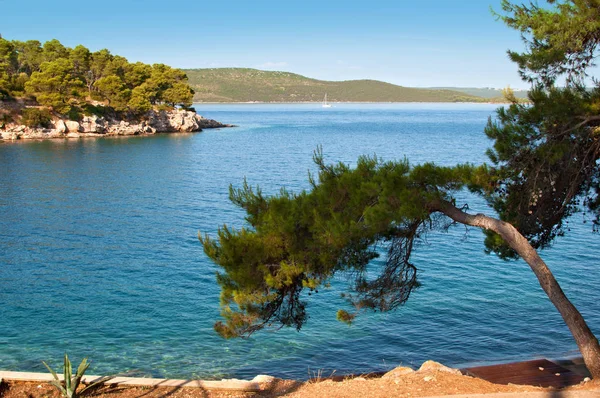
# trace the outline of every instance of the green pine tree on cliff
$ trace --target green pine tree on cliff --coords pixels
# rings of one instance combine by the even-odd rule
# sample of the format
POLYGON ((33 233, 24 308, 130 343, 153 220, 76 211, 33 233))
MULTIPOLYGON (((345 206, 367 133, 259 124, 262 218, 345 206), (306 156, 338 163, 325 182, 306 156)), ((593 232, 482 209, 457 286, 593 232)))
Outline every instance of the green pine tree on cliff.
POLYGON ((536 251, 563 233, 563 220, 584 206, 595 214, 594 225, 598 224, 600 168, 599 155, 600 91, 598 87, 586 88, 584 83, 600 40, 600 1, 548 1, 554 8, 547 10, 534 5, 516 5, 503 1, 501 19, 522 33, 527 48, 523 54, 510 52, 510 57, 518 63, 522 76, 533 84, 530 106, 520 105, 515 100, 508 108, 498 110, 498 120, 489 122, 485 132, 495 143, 488 153, 493 165, 442 167, 431 164, 412 166, 406 161, 382 163, 375 158, 360 157, 354 170, 343 164, 327 165, 319 151, 314 155, 319 171, 316 179, 311 179, 311 189, 297 194, 282 191, 278 196, 266 197, 246 184, 240 189, 230 189, 230 199, 246 211, 251 229, 235 230, 225 226, 219 230, 217 240, 201 236, 205 253, 225 271, 216 277, 221 287, 221 313, 225 322, 217 322, 215 329, 224 337, 246 336, 265 327, 293 326, 299 330, 307 318, 307 304, 300 294, 304 289, 315 290, 340 272, 350 276, 352 293, 347 296, 354 309, 337 311, 339 320, 349 322, 363 309, 387 311, 402 305, 418 285, 418 267, 410 261, 415 240, 434 230, 458 223, 484 229, 487 235, 486 248, 505 258, 522 257, 538 278, 540 285, 567 323, 593 377, 600 378, 600 345, 581 315, 565 295, 550 270, 536 251), (468 213, 456 205, 455 194, 465 188, 484 196, 498 213, 499 217, 468 213), (371 262, 379 255, 374 246, 388 248, 384 263, 371 262), (566 87, 556 88, 554 82, 565 77, 566 87))

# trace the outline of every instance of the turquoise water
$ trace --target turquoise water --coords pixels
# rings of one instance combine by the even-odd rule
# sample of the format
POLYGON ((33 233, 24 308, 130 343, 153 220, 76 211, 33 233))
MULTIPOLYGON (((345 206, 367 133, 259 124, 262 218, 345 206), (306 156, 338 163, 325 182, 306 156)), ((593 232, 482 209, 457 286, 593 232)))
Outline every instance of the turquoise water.
MULTIPOLYGON (((89 355, 93 373, 111 373, 133 370, 140 374, 162 377, 248 378, 260 373, 304 379, 321 368, 324 375, 383 370, 402 364, 416 366, 428 358, 455 366, 476 363, 575 354, 576 346, 558 314, 546 298, 529 268, 522 262, 505 262, 483 253, 482 236, 479 230, 460 227, 429 236, 417 249, 415 257, 423 285, 399 311, 385 314, 365 313, 351 328, 335 320, 335 311, 345 305, 338 296, 348 282, 341 276, 333 280, 333 287, 310 297, 310 320, 300 334, 292 330, 259 333, 247 340, 224 341, 211 330, 218 317, 218 288, 215 282, 216 267, 206 258, 197 239, 198 231, 213 233, 224 223, 242 227, 244 215, 227 200, 229 184, 240 185, 244 177, 273 194, 283 186, 294 191, 306 188, 313 150, 320 144, 328 160, 353 163, 360 154, 375 154, 387 161, 407 157, 414 163, 429 161, 450 165, 461 161, 482 162, 489 143, 481 131, 496 106, 481 104, 355 104, 323 109, 318 105, 196 105, 200 114, 240 127, 196 133, 123 138, 0 143, 0 370, 43 371, 42 359, 58 365, 65 351, 76 360, 89 355)), ((600 334, 598 239, 580 214, 570 222, 571 231, 552 248, 542 253, 570 298, 578 306, 596 334, 600 334)), ((487 211, 485 203, 466 194, 460 199, 474 211, 487 211)))

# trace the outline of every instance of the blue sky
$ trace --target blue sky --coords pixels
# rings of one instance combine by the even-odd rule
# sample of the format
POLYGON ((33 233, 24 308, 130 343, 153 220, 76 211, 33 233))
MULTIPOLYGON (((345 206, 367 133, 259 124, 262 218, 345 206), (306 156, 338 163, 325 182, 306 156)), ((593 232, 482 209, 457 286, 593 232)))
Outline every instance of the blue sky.
POLYGON ((501 87, 527 88, 519 79, 515 65, 507 59, 506 50, 523 48, 518 34, 494 19, 490 12, 490 6, 499 11, 500 0, 347 1, 259 1, 186 1, 168 2, 152 0, 142 1, 111 0, 95 1, 30 1, 0 0, 0 34, 8 39, 45 41, 54 38, 72 47, 80 43, 93 50, 106 48, 133 61, 163 63, 182 68, 229 67, 248 67, 271 70, 285 70, 324 80, 377 79, 405 86, 425 87, 430 86, 501 87))

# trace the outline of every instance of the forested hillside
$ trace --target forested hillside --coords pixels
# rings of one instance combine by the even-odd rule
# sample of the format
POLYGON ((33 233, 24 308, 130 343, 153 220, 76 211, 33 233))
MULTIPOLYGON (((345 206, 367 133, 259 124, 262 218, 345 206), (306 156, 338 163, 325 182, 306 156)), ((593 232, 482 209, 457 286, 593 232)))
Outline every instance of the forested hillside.
MULTIPOLYGON (((470 95, 476 96, 487 99, 498 99, 504 97, 504 89, 488 88, 462 87, 432 87, 428 89, 437 90, 447 90, 458 91, 470 95)), ((527 99, 528 91, 524 90, 513 90, 512 92, 516 98, 523 99, 527 99)))
POLYGON ((215 68, 211 69, 186 69, 190 84, 195 92, 194 101, 199 102, 318 102, 323 100, 326 93, 330 102, 482 102, 482 98, 451 90, 435 90, 404 87, 374 80, 334 81, 322 81, 287 72, 277 72, 243 68, 215 68))

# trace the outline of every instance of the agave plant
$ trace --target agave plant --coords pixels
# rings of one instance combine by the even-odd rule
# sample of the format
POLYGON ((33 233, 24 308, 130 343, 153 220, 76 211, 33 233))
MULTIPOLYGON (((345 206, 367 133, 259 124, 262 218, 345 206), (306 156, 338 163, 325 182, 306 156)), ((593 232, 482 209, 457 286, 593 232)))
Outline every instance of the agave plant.
POLYGON ((90 365, 86 357, 82 360, 74 376, 72 373, 72 366, 67 354, 64 355, 64 367, 63 371, 64 375, 64 379, 62 383, 57 374, 46 362, 42 361, 42 362, 51 373, 55 380, 50 381, 51 385, 55 387, 61 394, 63 398, 77 398, 82 396, 86 391, 111 378, 112 377, 103 377, 93 383, 88 385, 80 391, 77 391, 85 372, 90 365))

